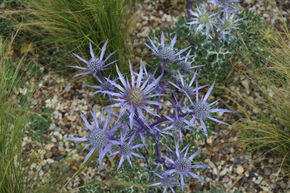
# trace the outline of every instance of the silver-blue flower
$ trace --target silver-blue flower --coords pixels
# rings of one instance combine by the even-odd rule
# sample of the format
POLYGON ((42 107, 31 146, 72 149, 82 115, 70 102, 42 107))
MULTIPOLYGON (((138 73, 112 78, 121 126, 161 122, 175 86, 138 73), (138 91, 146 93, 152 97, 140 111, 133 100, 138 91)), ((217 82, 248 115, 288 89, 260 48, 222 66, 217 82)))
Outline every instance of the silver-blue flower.
POLYGON ((97 73, 99 73, 102 71, 107 69, 107 67, 118 61, 116 60, 115 60, 107 64, 106 63, 111 56, 115 53, 115 51, 111 53, 104 59, 104 56, 106 49, 108 41, 108 39, 103 45, 101 53, 99 57, 95 56, 91 43, 89 44, 91 59, 87 61, 78 55, 76 54, 73 55, 76 57, 80 60, 87 65, 87 67, 73 66, 68 66, 70 67, 83 70, 86 70, 87 72, 80 73, 73 76, 73 77, 77 77, 83 75, 89 74, 93 74, 94 77, 96 77, 97 73))
POLYGON ((134 137, 134 135, 130 138, 128 142, 125 141, 127 140, 126 135, 121 134, 121 136, 119 141, 115 140, 112 140, 111 143, 118 146, 117 149, 117 151, 113 152, 112 155, 120 154, 121 156, 117 169, 119 169, 126 158, 129 163, 131 167, 132 165, 131 160, 132 156, 138 157, 139 158, 144 159, 143 156, 140 155, 134 152, 136 149, 142 147, 146 145, 142 144, 134 145, 132 144, 134 137))
POLYGON ((171 62, 184 60, 185 58, 192 57, 190 56, 185 56, 181 57, 180 55, 184 52, 190 48, 190 47, 185 48, 177 52, 174 47, 177 37, 176 35, 175 35, 170 44, 165 44, 164 35, 163 31, 161 34, 161 42, 160 44, 156 46, 153 41, 149 38, 149 40, 151 44, 151 46, 149 46, 146 42, 145 45, 153 52, 153 56, 154 55, 161 59, 162 61, 167 62, 171 62))
POLYGON ((211 14, 208 12, 205 4, 202 5, 197 7, 196 11, 194 11, 190 10, 191 15, 195 17, 191 17, 189 22, 187 23, 193 26, 196 34, 201 33, 206 35, 207 37, 212 38, 212 35, 211 35, 214 31, 215 19, 216 13, 213 13, 211 14))
POLYGON ((178 182, 177 182, 175 177, 171 175, 165 174, 164 173, 161 175, 157 173, 154 173, 160 180, 161 181, 150 185, 151 186, 162 186, 163 188, 163 193, 167 193, 166 192, 168 188, 174 193, 175 193, 175 192, 172 186, 175 184, 178 184, 178 182))
MULTIPOLYGON (((208 136, 208 134, 204 120, 207 119, 209 119, 218 123, 224 124, 228 125, 228 124, 222 121, 218 120, 214 118, 210 115, 211 113, 224 112, 231 112, 230 110, 224 109, 213 109, 212 106, 213 105, 217 103, 217 100, 211 103, 208 103, 207 100, 214 87, 214 83, 213 83, 208 90, 205 96, 200 100, 199 97, 199 92, 200 91, 196 90, 196 99, 194 103, 192 102, 191 110, 194 114, 193 118, 192 119, 191 121, 193 124, 195 120, 199 120, 202 127, 205 135, 208 136)), ((197 83, 196 86, 198 89, 197 83)))
POLYGON ((133 72, 132 65, 130 64, 131 83, 129 83, 128 79, 126 80, 119 70, 120 69, 116 66, 117 73, 118 73, 121 84, 116 83, 108 79, 107 80, 120 91, 118 92, 104 91, 102 92, 111 95, 116 103, 107 107, 117 107, 121 108, 120 113, 120 117, 125 113, 129 113, 129 118, 130 126, 132 129, 134 120, 134 116, 138 114, 138 118, 142 119, 145 122, 147 122, 145 116, 141 110, 145 110, 146 112, 155 116, 159 116, 157 113, 150 109, 147 105, 156 105, 158 106, 163 104, 157 101, 150 100, 151 97, 161 96, 161 94, 155 93, 154 89, 159 82, 161 76, 154 80, 149 83, 150 79, 144 80, 144 73, 143 71, 145 67, 143 63, 141 63, 139 73, 133 72))
POLYGON ((209 166, 205 165, 192 165, 192 163, 191 163, 193 159, 194 158, 201 153, 201 150, 199 150, 194 153, 188 157, 187 156, 189 148, 190 147, 185 147, 180 153, 178 141, 175 146, 176 150, 175 149, 176 159, 174 160, 165 156, 164 157, 169 164, 171 164, 171 169, 167 170, 169 171, 164 172, 169 175, 175 173, 177 173, 180 177, 180 182, 182 190, 183 192, 184 188, 184 177, 189 176, 193 178, 196 178, 203 182, 205 182, 205 180, 201 177, 191 172, 191 169, 196 168, 206 168, 209 166))
POLYGON ((88 130, 89 131, 87 135, 88 136, 83 138, 75 137, 70 137, 65 139, 67 140, 81 142, 85 142, 89 143, 83 148, 85 149, 90 146, 91 148, 89 152, 86 156, 83 162, 84 163, 89 159, 96 149, 100 150, 99 151, 99 157, 98 159, 99 165, 102 165, 102 161, 104 157, 107 153, 111 151, 112 142, 111 144, 110 141, 114 133, 114 129, 109 130, 109 125, 110 113, 108 113, 106 117, 104 116, 102 111, 101 115, 102 116, 98 119, 95 112, 91 112, 91 114, 93 118, 93 122, 92 126, 84 116, 85 115, 81 114, 81 118, 82 118, 84 122, 86 127, 84 129, 88 130))

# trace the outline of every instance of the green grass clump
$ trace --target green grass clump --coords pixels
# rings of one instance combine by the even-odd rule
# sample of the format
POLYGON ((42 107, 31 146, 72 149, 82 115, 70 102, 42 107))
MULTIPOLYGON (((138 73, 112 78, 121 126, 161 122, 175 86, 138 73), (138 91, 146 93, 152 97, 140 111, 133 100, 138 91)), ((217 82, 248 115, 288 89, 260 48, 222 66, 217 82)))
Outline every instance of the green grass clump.
POLYGON ((49 127, 52 121, 51 120, 51 110, 48 108, 44 108, 41 112, 37 114, 33 114, 29 117, 30 119, 28 130, 29 134, 33 137, 31 138, 38 141, 40 141, 43 139, 43 136, 49 127))
POLYGON ((23 182, 24 176, 24 171, 22 168, 23 163, 21 157, 23 136, 25 128, 28 122, 27 109, 27 101, 20 97, 14 95, 13 90, 18 88, 22 83, 19 71, 20 68, 23 64, 23 58, 17 61, 11 58, 11 42, 4 41, 0 37, 0 193, 25 193, 25 186, 23 182))
POLYGON ((254 90, 262 96, 258 99, 254 99, 244 93, 236 93, 250 108, 254 110, 255 116, 247 115, 247 119, 237 125, 237 127, 241 129, 240 134, 240 142, 251 150, 258 150, 264 155, 270 154, 271 156, 280 161, 279 167, 285 168, 283 174, 290 175, 290 102, 290 89, 289 85, 290 75, 290 34, 286 29, 282 32, 268 26, 261 31, 259 49, 261 51, 253 53, 253 48, 245 49, 248 47, 244 44, 244 49, 240 56, 241 62, 245 65, 243 73, 252 82, 254 90), (260 65, 252 65, 260 63, 260 65), (259 55, 256 57, 252 56, 259 55))
MULTIPOLYGON (((28 14, 24 17, 26 23, 24 28, 32 32, 42 39, 44 44, 55 44, 68 52, 63 55, 65 56, 71 56, 72 52, 77 53, 84 58, 89 59, 89 49, 88 45, 91 41, 94 47, 99 53, 104 42, 108 39, 109 42, 106 53, 117 51, 115 55, 111 60, 116 59, 120 60, 119 64, 122 70, 127 67, 127 60, 129 57, 129 48, 127 43, 129 39, 129 34, 132 24, 130 17, 131 14, 129 8, 133 1, 117 0, 27 0, 22 2, 25 6, 28 14)), ((63 63, 70 64, 66 59, 63 63)))

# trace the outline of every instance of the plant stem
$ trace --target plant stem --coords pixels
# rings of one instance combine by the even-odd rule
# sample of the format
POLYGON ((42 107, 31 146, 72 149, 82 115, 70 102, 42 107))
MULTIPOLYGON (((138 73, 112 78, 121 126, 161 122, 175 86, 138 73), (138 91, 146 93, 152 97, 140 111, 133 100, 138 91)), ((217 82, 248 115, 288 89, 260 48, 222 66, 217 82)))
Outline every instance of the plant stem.
POLYGON ((158 163, 162 163, 161 154, 161 150, 159 142, 160 136, 158 131, 156 138, 156 143, 155 147, 156 149, 157 161, 158 163))
POLYGON ((186 0, 186 4, 187 16, 188 20, 189 20, 191 16, 190 15, 191 4, 191 0, 186 0))
POLYGON ((161 79, 160 82, 164 76, 165 70, 167 63, 166 59, 165 61, 164 59, 162 62, 162 75, 161 73, 162 77, 161 79))
POLYGON ((101 72, 102 71, 98 71, 97 74, 99 78, 100 78, 102 82, 105 82, 106 81, 101 72))
MULTIPOLYGON (((160 119, 150 125, 150 127, 153 127, 167 120, 166 118, 162 118, 164 119, 160 119)), ((194 114, 194 112, 189 112, 191 113, 186 113, 178 115, 178 117, 186 117, 194 114)))

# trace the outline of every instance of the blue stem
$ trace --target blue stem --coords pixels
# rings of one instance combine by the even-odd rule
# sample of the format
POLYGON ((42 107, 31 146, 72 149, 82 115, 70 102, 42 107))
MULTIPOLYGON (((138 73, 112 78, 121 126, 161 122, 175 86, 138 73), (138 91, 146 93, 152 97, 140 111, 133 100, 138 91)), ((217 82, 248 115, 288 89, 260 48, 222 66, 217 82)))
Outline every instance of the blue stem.
POLYGON ((98 77, 102 80, 101 81, 105 82, 106 81, 101 72, 102 71, 98 71, 97 73, 98 77))
POLYGON ((187 0, 186 3, 187 16, 188 20, 189 20, 191 16, 190 15, 191 4, 191 0, 187 0))

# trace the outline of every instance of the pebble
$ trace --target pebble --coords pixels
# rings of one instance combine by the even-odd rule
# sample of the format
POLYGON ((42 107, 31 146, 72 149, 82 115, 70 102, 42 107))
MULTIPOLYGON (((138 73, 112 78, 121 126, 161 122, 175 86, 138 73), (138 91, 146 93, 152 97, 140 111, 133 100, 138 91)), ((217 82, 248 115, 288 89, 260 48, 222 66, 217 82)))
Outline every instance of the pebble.
POLYGON ((206 141, 210 146, 213 142, 213 136, 209 136, 206 141))
POLYGON ((52 157, 53 155, 54 154, 50 151, 49 151, 45 153, 44 157, 47 159, 52 157))
POLYGON ((242 173, 243 175, 244 169, 243 167, 239 165, 236 170, 237 174, 241 175, 242 173))

